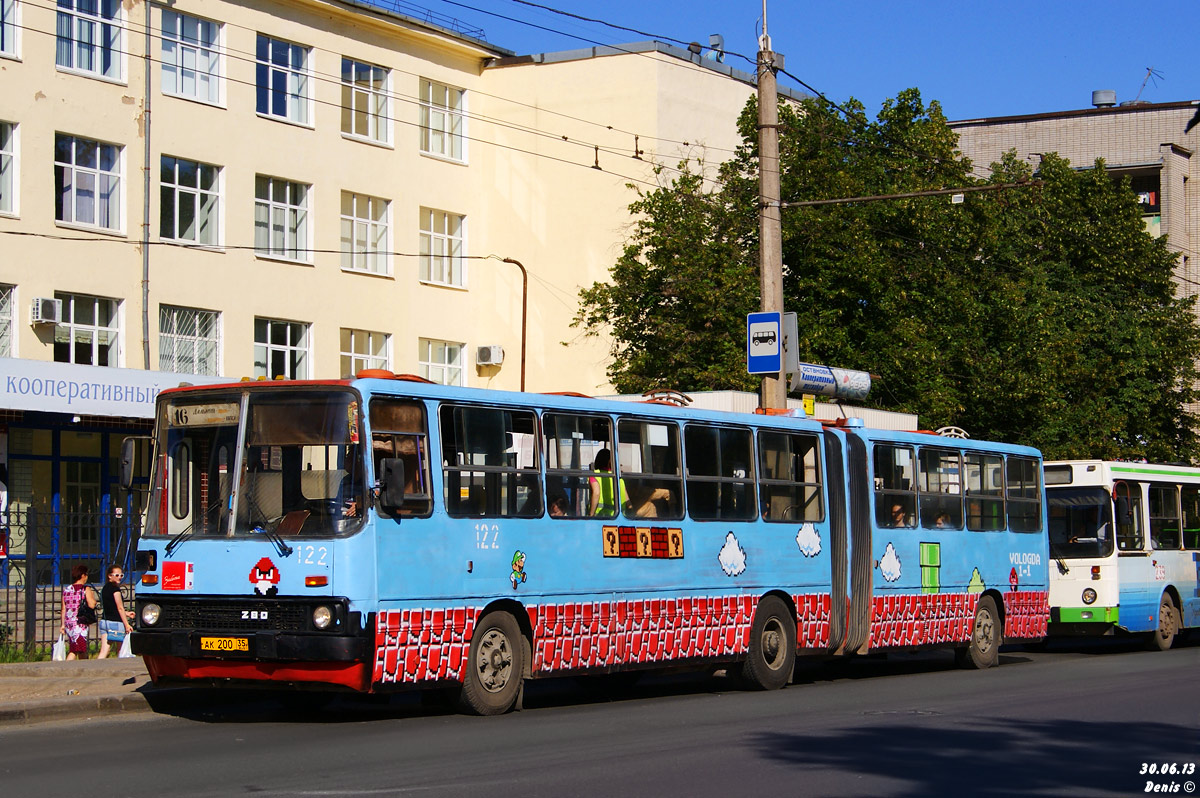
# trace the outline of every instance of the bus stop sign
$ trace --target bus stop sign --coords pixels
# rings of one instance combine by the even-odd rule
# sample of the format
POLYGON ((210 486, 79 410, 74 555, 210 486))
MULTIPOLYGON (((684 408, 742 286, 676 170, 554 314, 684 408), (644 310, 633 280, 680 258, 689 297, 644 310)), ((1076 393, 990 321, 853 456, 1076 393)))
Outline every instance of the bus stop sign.
POLYGON ((783 361, 783 334, 781 322, 781 314, 777 312, 758 312, 747 314, 747 360, 748 372, 752 374, 777 374, 782 371, 783 361))

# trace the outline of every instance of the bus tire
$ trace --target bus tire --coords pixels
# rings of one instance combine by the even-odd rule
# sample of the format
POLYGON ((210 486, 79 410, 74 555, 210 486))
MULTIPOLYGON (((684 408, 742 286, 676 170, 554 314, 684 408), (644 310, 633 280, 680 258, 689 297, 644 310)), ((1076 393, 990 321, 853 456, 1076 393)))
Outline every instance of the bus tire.
POLYGON ((1151 637, 1152 648, 1162 651, 1169 650, 1173 645, 1179 631, 1179 616, 1173 601, 1169 594, 1164 593, 1161 599, 1158 620, 1158 627, 1151 637))
POLYGON ((994 599, 990 596, 984 596, 979 599, 972 627, 970 642, 967 647, 956 649, 956 660, 961 667, 973 669, 984 669, 996 666, 999 661, 999 650, 1002 640, 1002 631, 1001 622, 994 599))
POLYGON ((782 688, 790 682, 794 670, 796 653, 796 628, 794 619, 787 605, 778 596, 768 596, 759 601, 751 631, 749 651, 743 664, 742 677, 748 685, 756 689, 773 690, 782 688))
POLYGON ((478 715, 495 715, 502 714, 512 709, 517 700, 523 679, 524 665, 523 659, 524 647, 520 630, 514 618, 508 612, 498 611, 484 616, 475 627, 459 701, 460 708, 466 712, 478 715))

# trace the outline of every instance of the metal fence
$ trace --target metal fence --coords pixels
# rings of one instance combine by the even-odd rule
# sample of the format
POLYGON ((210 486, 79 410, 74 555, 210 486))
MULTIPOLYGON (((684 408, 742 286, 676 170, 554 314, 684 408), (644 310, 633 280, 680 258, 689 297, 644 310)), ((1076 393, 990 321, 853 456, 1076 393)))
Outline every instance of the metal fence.
POLYGON ((112 510, 64 510, 24 508, 11 508, 3 520, 7 536, 6 557, 0 560, 0 645, 22 646, 27 650, 50 645, 57 639, 61 622, 61 599, 63 586, 72 583, 71 570, 80 563, 87 566, 91 583, 98 593, 105 580, 104 572, 109 564, 121 565, 128 577, 122 589, 126 607, 131 607, 134 587, 133 557, 139 532, 136 515, 112 510))

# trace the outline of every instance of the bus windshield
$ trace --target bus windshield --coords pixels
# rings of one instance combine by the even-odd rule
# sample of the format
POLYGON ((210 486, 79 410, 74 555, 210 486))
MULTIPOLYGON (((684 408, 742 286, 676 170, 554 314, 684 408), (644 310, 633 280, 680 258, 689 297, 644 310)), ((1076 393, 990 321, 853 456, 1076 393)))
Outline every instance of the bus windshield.
POLYGON ((173 398, 161 408, 155 489, 160 490, 159 512, 149 517, 146 534, 222 536, 268 532, 284 537, 345 534, 360 527, 364 506, 364 475, 356 395, 348 391, 314 390, 286 394, 249 392, 245 404, 239 392, 173 398), (240 463, 240 480, 233 478, 240 463))
POLYGON ((1049 517, 1050 553, 1053 558, 1102 558, 1112 554, 1114 546, 1110 495, 1102 487, 1050 489, 1047 493, 1049 517))

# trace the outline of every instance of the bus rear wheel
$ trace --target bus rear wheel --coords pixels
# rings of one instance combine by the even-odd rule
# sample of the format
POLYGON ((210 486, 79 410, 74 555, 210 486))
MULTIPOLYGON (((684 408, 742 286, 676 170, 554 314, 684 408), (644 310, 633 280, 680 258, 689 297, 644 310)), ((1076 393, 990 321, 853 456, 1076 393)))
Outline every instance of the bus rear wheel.
POLYGON ((1169 594, 1163 593, 1160 604, 1158 626, 1151 639, 1152 646, 1158 650, 1164 651, 1171 648, 1179 631, 1179 617, 1173 601, 1169 594))
POLYGON ((999 649, 1002 638, 1002 627, 994 599, 989 596, 984 596, 979 599, 972 627, 971 639, 967 647, 956 649, 956 660, 961 667, 976 669, 984 669, 996 666, 999 660, 999 649))
POLYGON ((751 632, 749 653, 743 664, 742 676, 749 685, 761 690, 773 690, 782 688, 790 682, 795 665, 796 647, 796 627, 792 614, 786 604, 776 596, 768 596, 759 601, 751 632))
POLYGON ((497 611, 489 614, 480 620, 474 631, 465 675, 459 699, 460 708, 472 714, 483 715, 503 714, 511 709, 516 702, 523 679, 524 665, 523 659, 524 647, 519 626, 508 612, 497 611))

